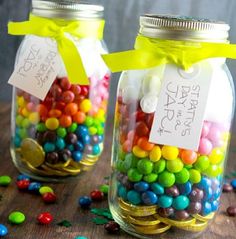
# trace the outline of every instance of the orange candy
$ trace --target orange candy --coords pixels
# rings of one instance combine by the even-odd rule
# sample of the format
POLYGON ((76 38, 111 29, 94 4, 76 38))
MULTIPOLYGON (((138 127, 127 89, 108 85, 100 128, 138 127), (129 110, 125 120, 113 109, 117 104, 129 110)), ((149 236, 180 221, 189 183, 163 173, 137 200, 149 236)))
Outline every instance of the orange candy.
POLYGON ((142 137, 140 138, 139 138, 137 143, 140 148, 145 151, 151 151, 153 149, 154 145, 154 144, 149 142, 147 137, 142 137))
POLYGON ((65 110, 64 110, 67 115, 71 115, 71 116, 75 115, 78 111, 78 105, 75 103, 68 103, 65 108, 65 110))
POLYGON ((72 120, 71 116, 67 115, 62 115, 59 120, 60 126, 64 127, 68 127, 72 124, 72 120))
POLYGON ((79 124, 81 124, 85 121, 86 117, 85 113, 80 111, 77 112, 77 113, 73 115, 73 121, 79 124))
POLYGON ((45 105, 41 104, 40 103, 37 107, 37 112, 39 113, 40 117, 47 117, 48 111, 47 107, 45 105))
POLYGON ((52 117, 59 118, 62 114, 62 112, 60 110, 56 109, 51 109, 48 114, 50 116, 48 117, 52 117))
POLYGON ((136 135, 134 130, 130 130, 132 131, 129 131, 127 135, 127 139, 131 142, 132 142, 133 145, 136 145, 138 140, 138 136, 136 135))
POLYGON ((184 163, 190 165, 196 162, 197 158, 197 153, 195 151, 189 150, 182 150, 181 153, 181 158, 184 163))

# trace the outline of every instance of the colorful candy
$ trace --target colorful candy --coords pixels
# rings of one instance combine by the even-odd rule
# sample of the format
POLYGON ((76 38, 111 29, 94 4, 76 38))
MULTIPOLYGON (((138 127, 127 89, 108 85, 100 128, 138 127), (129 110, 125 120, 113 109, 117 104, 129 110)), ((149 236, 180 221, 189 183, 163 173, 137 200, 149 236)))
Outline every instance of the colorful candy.
POLYGON ((89 208, 92 202, 91 198, 86 196, 83 196, 79 198, 79 204, 81 207, 82 208, 89 208))
POLYGON ((8 218, 8 220, 11 222, 9 223, 16 224, 22 224, 25 220, 25 216, 22 212, 16 211, 15 211, 11 213, 10 214, 8 218))
POLYGON ((53 216, 48 212, 42 212, 44 213, 40 213, 37 218, 38 222, 41 224, 46 225, 50 224, 53 220, 53 216))
POLYGON ((91 199, 94 201, 102 201, 104 197, 104 196, 103 192, 102 192, 98 190, 95 190, 91 192, 90 195, 91 199))
POLYGON ((7 235, 8 234, 8 230, 6 226, 2 224, 0 224, 0 237, 3 237, 7 235))
POLYGON ((4 176, 0 176, 0 186, 8 186, 11 182, 11 177, 10 177, 6 175, 2 175, 4 176))
POLYGON ((107 225, 106 223, 104 227, 107 232, 113 234, 118 233, 120 230, 120 225, 114 221, 111 221, 107 223, 107 225))

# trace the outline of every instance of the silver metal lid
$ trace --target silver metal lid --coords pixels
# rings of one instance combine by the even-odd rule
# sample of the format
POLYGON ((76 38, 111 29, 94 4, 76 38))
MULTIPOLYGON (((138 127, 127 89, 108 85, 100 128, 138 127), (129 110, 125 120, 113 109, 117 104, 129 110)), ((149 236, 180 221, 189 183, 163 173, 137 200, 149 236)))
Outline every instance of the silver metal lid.
POLYGON ((99 18, 103 18, 103 15, 104 7, 100 5, 93 5, 81 2, 80 0, 32 0, 32 14, 39 16, 50 18, 76 19, 82 19, 87 18, 85 19, 91 18, 95 19, 99 18))
POLYGON ((228 32, 230 28, 228 24, 221 22, 212 21, 207 19, 201 19, 186 17, 167 15, 151 15, 147 14, 140 17, 140 28, 139 33, 142 35, 153 38, 172 39, 181 40, 196 41, 219 42, 226 42, 228 38, 228 32))

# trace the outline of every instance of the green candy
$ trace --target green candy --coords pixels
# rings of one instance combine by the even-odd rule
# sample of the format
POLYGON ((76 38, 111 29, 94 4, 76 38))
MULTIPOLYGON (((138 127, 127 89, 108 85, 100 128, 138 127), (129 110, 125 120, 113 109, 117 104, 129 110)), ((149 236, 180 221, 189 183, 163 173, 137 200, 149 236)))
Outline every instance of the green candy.
POLYGON ((139 169, 134 168, 130 168, 132 169, 129 169, 128 174, 128 179, 132 182, 137 182, 141 181, 141 180, 143 176, 138 170, 139 169))
POLYGON ((16 212, 13 212, 10 214, 8 218, 11 223, 14 224, 20 224, 24 222, 25 220, 25 215, 22 213, 18 211, 14 211, 16 212))
POLYGON ((64 138, 67 134, 67 132, 65 128, 61 127, 59 127, 56 132, 57 132, 57 135, 62 138, 64 138))
POLYGON ((24 128, 29 128, 30 124, 30 122, 28 118, 27 118, 23 119, 23 121, 21 122, 21 126, 24 128))
POLYGON ((154 163, 153 172, 154 173, 158 174, 164 171, 166 167, 166 160, 162 158, 163 159, 161 159, 157 162, 154 163))
POLYGON ((71 133, 75 132, 78 126, 76 123, 72 123, 67 129, 68 132, 73 132, 71 133))
POLYGON ((189 181, 194 184, 197 183, 199 183, 201 180, 201 174, 198 170, 194 169, 190 169, 189 171, 190 177, 189 176, 189 181))
POLYGON ((47 129, 44 123, 40 123, 36 125, 36 130, 40 132, 45 132, 47 129))
POLYGON ((174 185, 175 181, 175 176, 174 174, 167 171, 163 171, 160 175, 159 173, 158 180, 158 182, 164 187, 170 187, 174 185))
POLYGON ((105 185, 101 185, 99 188, 99 190, 105 194, 108 194, 109 189, 109 185, 103 184, 105 185))
POLYGON ((8 186, 11 182, 11 177, 10 177, 6 175, 2 175, 4 176, 0 176, 0 186, 8 186))
POLYGON ((221 174, 223 170, 220 166, 216 165, 210 165, 203 173, 210 177, 216 177, 221 174))
POLYGON ((89 131, 90 136, 91 135, 95 135, 97 132, 97 128, 92 126, 93 127, 89 127, 89 130, 88 128, 89 131))
POLYGON ((104 133, 104 128, 101 126, 97 126, 97 134, 99 135, 103 135, 104 133))
POLYGON ((183 168, 180 172, 176 173, 175 172, 175 177, 176 183, 181 184, 182 184, 186 183, 189 179, 190 175, 188 170, 185 168, 183 168))
POLYGON ((127 153, 123 162, 123 166, 126 171, 127 171, 131 168, 136 168, 137 164, 138 164, 139 160, 136 156, 131 153, 128 154, 127 153))
POLYGON ((21 139, 27 138, 28 136, 27 129, 25 128, 20 128, 19 131, 19 135, 21 139))
POLYGON ((118 152, 118 157, 120 160, 124 160, 126 155, 126 154, 121 148, 118 152))
POLYGON ((137 168, 141 174, 147 175, 151 173, 153 169, 153 162, 152 162, 148 159, 144 158, 144 159, 139 160, 137 166, 137 168))
POLYGON ((143 178, 143 180, 149 183, 152 183, 156 181, 158 177, 158 175, 154 173, 150 173, 152 174, 145 175, 143 178))
POLYGON ((198 157, 198 158, 194 165, 194 168, 202 172, 207 169, 210 165, 210 162, 208 157, 206 156, 202 156, 198 157))
POLYGON ((17 115, 15 121, 17 126, 21 126, 21 124, 24 119, 24 117, 20 115, 17 115))
POLYGON ((122 160, 117 160, 116 164, 116 168, 119 172, 126 173, 127 171, 124 166, 124 161, 122 160))
POLYGON ((176 173, 180 172, 182 170, 184 165, 181 159, 177 158, 174 160, 168 160, 166 166, 169 172, 176 173))
POLYGON ((94 120, 91 116, 87 116, 85 120, 84 124, 89 127, 90 126, 92 126, 94 122, 94 120))

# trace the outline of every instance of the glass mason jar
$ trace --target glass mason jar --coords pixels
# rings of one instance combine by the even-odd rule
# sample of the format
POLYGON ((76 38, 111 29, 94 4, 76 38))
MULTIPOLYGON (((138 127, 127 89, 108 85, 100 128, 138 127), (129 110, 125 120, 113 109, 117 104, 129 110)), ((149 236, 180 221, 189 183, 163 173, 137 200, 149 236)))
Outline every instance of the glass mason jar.
MULTIPOLYGON (((33 0, 33 6, 32 15, 46 19, 53 20, 59 28, 62 21, 64 26, 72 20, 87 24, 98 22, 98 26, 94 35, 101 35, 101 38, 90 36, 78 37, 68 34, 67 36, 71 39, 80 55, 82 62, 90 83, 89 85, 72 84, 69 78, 62 58, 60 58, 60 66, 55 78, 44 100, 41 100, 33 95, 15 87, 13 91, 12 120, 11 121, 12 128, 11 149, 11 154, 15 165, 19 171, 33 178, 48 181, 56 181, 80 174, 81 172, 89 170, 97 161, 103 150, 104 132, 108 99, 108 93, 110 74, 100 55, 108 52, 102 38, 102 34, 104 25, 103 14, 104 7, 97 5, 93 5, 81 4, 63 1, 41 1, 33 0)), ((16 66, 21 59, 28 46, 32 44, 35 40, 35 35, 26 35, 18 51, 16 59, 16 66)), ((79 67, 74 61, 73 63, 74 68, 79 67)), ((77 31, 81 31, 79 27, 77 31)))
MULTIPOLYGON (((231 120, 233 116, 234 102, 234 85, 230 74, 225 63, 225 58, 208 58, 193 65, 188 71, 183 71, 174 64, 175 73, 168 71, 169 64, 159 64, 158 66, 142 70, 127 70, 122 73, 118 84, 115 119, 113 145, 112 166, 113 170, 110 183, 109 204, 113 217, 125 231, 140 238, 194 238, 204 231, 212 220, 219 207, 223 181, 223 176, 229 142, 231 120), (205 95, 206 107, 200 127, 199 139, 197 149, 193 150, 177 146, 175 143, 167 145, 162 143, 158 143, 158 139, 154 142, 150 140, 150 132, 154 124, 155 118, 162 110, 158 105, 162 88, 165 80, 173 79, 172 83, 179 80, 179 70, 186 76, 191 75, 196 67, 202 72, 204 64, 209 64, 212 73, 204 78, 205 83, 211 79, 207 95, 205 95)), ((189 19, 164 16, 154 16, 146 15, 141 17, 140 22, 141 26, 139 36, 146 37, 153 40, 157 39, 184 40, 187 44, 197 42, 223 42, 227 40, 228 25, 204 20, 189 19), (217 31, 223 28, 222 35, 217 31)), ((177 99, 171 93, 176 93, 173 85, 169 85, 171 88, 169 98, 168 105, 177 99)), ((184 99, 184 88, 182 88, 183 95, 178 100, 184 99)), ((169 133, 169 140, 172 140, 172 133, 169 133)), ((169 123, 177 125, 176 121, 169 123)), ((197 90, 193 85, 192 90, 197 90)))

